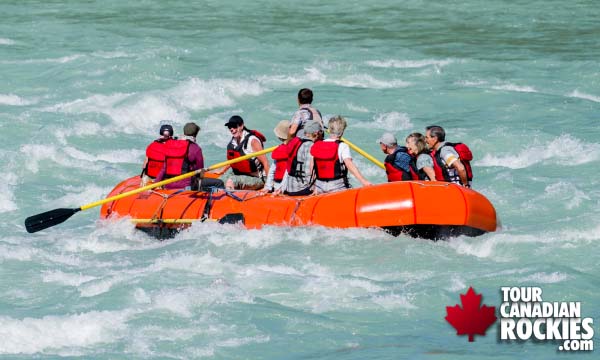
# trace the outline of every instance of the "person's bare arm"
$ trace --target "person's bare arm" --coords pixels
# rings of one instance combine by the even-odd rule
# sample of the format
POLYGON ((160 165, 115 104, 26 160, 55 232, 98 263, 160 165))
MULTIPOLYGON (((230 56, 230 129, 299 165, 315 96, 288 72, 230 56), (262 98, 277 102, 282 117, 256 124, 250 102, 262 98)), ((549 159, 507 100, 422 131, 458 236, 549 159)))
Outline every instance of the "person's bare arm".
MULTIPOLYGON (((257 158, 262 165, 265 172, 266 173, 270 172, 269 171, 269 163, 267 158, 265 154, 257 156, 257 158)), ((252 139, 251 146, 253 152, 257 152, 263 150, 263 147, 258 139, 252 139)))
POLYGON ((353 162, 351 158, 346 158, 345 160, 344 158, 344 163, 351 174, 352 173, 363 186, 368 186, 373 184, 371 183, 367 180, 363 176, 353 162))

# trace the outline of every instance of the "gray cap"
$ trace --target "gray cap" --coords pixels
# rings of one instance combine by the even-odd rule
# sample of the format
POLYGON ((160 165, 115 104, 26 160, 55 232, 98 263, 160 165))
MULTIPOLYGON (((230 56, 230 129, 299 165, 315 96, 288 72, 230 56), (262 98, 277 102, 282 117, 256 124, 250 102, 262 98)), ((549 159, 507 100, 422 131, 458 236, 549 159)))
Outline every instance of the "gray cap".
POLYGON ((393 146, 397 145, 397 140, 395 136, 393 134, 389 133, 384 133, 377 141, 378 144, 383 144, 387 146, 393 146))
POLYGON ((305 134, 310 134, 322 131, 322 127, 320 123, 318 121, 310 120, 306 122, 303 128, 305 134))

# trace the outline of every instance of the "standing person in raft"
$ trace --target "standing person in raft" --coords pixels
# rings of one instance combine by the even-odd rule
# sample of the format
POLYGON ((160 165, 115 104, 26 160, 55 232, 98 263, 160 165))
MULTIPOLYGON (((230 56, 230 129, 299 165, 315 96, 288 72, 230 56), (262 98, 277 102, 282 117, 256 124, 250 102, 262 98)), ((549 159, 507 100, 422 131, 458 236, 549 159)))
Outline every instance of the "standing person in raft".
MULTIPOLYGON (((269 171, 269 164, 265 155, 261 155, 256 157, 225 166, 215 174, 222 175, 230 168, 232 168, 234 175, 227 180, 225 184, 226 189, 231 190, 235 189, 244 190, 258 190, 263 188, 265 184, 265 178, 269 171)), ((263 143, 266 139, 263 134, 255 130, 251 130, 245 127, 243 118, 235 114, 225 124, 228 128, 232 136, 230 141, 227 146, 227 159, 231 160, 244 155, 249 154, 263 150, 263 143)))
POLYGON ((166 148, 167 142, 173 140, 174 131, 172 125, 167 122, 169 121, 161 121, 161 124, 159 132, 160 137, 147 146, 146 150, 146 154, 141 175, 141 185, 142 187, 153 181, 157 176, 164 165, 166 148))
MULTIPOLYGON (((196 142, 196 138, 201 128, 195 123, 191 122, 186 124, 183 129, 184 135, 182 139, 174 140, 168 142, 166 147, 164 164, 156 178, 156 182, 203 168, 204 162, 202 150, 196 142)), ((218 179, 202 179, 202 175, 184 179, 165 185, 166 189, 176 189, 199 190, 201 186, 205 188, 212 187, 217 187, 224 188, 223 182, 218 179)))
POLYGON ((407 147, 402 146, 398 146, 396 137, 390 133, 385 133, 377 140, 383 153, 387 155, 384 161, 388 182, 415 180, 419 180, 418 174, 408 150, 407 147))
POLYGON ((455 183, 467 187, 471 187, 471 180, 468 175, 465 167, 454 145, 445 141, 445 130, 441 127, 436 125, 426 126, 426 131, 425 140, 431 152, 431 157, 433 158, 433 162, 436 180, 455 183))
POLYGON ((320 111, 312 106, 313 96, 312 89, 304 88, 299 90, 297 97, 297 101, 300 108, 293 114, 289 130, 289 137, 291 140, 294 136, 303 137, 304 132, 303 128, 307 121, 313 120, 318 122, 323 128, 323 120, 320 111))
POLYGON ((347 125, 346 120, 340 116, 336 116, 329 119, 329 137, 324 140, 315 142, 310 152, 313 157, 313 162, 312 166, 316 175, 314 194, 318 194, 342 190, 350 187, 347 176, 348 170, 356 177, 363 186, 373 185, 364 178, 352 160, 349 146, 341 141, 345 129, 347 125))
POLYGON ((287 171, 288 150, 287 146, 288 142, 288 132, 290 121, 288 120, 281 120, 274 129, 274 133, 281 143, 271 154, 273 161, 270 167, 265 185, 261 191, 264 193, 276 191, 280 189, 283 181, 286 177, 287 171))

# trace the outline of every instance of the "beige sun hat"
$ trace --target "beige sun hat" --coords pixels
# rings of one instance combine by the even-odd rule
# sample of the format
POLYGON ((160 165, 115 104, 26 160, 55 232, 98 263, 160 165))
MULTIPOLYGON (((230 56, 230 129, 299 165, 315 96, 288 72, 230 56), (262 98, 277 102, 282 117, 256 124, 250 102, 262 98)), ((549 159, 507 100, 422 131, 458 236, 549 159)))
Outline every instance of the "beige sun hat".
POLYGON ((288 133, 290 122, 289 120, 281 120, 274 129, 274 133, 278 138, 283 139, 287 139, 288 137, 288 133))

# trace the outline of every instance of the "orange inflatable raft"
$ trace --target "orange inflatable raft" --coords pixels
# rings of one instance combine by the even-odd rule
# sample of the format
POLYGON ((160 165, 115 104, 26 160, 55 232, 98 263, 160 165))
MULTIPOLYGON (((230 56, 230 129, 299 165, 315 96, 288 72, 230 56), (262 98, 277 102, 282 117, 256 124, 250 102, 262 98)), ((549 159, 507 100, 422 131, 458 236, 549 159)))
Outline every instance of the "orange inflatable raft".
MULTIPOLYGON (((442 182, 409 181, 380 184, 321 195, 300 197, 278 196, 252 191, 237 191, 227 192, 223 190, 208 192, 168 190, 150 190, 102 205, 101 218, 109 218, 129 216, 136 223, 136 227, 160 238, 168 237, 180 230, 202 221, 219 221, 223 223, 241 222, 246 228, 256 229, 265 225, 284 226, 306 226, 315 225, 337 228, 370 227, 382 228, 396 235, 402 233, 425 238, 436 239, 460 235, 476 236, 497 230, 496 212, 490 201, 476 191, 453 184, 442 182)), ((133 177, 118 184, 108 196, 110 197, 138 188, 140 183, 139 177, 133 177)))

